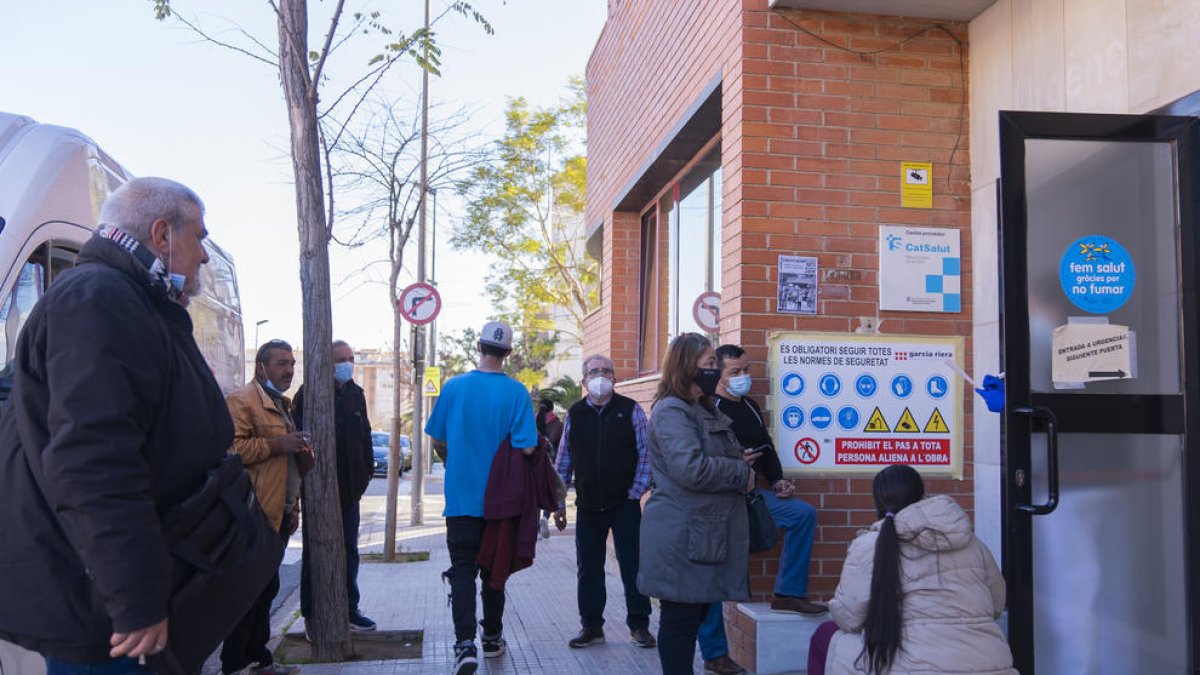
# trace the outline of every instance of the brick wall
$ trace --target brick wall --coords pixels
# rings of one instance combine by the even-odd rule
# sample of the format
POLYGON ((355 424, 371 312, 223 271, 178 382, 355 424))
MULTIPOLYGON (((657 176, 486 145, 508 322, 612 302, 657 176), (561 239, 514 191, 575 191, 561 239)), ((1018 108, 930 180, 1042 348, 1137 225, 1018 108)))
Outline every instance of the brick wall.
MULTIPOLYGON (((746 347, 759 368, 754 395, 765 400, 767 341, 770 331, 853 331, 860 317, 880 317, 882 333, 965 336, 967 364, 971 364, 971 276, 968 127, 965 105, 966 24, 946 23, 944 32, 926 20, 807 11, 772 11, 763 0, 682 3, 666 0, 615 3, 589 66, 588 222, 605 222, 604 319, 588 323, 587 345, 608 346, 621 376, 634 377, 637 357, 638 214, 612 213, 614 202, 717 71, 722 75, 723 251, 722 340, 746 347), (878 225, 957 227, 962 231, 963 311, 958 314, 878 312, 878 225), (821 274, 817 317, 775 314, 776 265, 779 253, 819 257, 821 274), (900 208, 900 161, 933 161, 934 209, 900 208), (843 50, 882 51, 869 56, 843 50)), ((869 477, 799 479, 798 494, 818 508, 819 524, 811 573, 811 596, 827 598, 835 588, 846 546, 857 530, 875 520, 869 477)), ((954 494, 970 508, 973 483, 969 389, 964 395, 964 481, 929 480, 929 491, 954 494)), ((751 557, 751 590, 762 600, 771 593, 778 562, 777 551, 751 557)), ((647 403, 654 385, 643 381, 618 389, 647 403)))

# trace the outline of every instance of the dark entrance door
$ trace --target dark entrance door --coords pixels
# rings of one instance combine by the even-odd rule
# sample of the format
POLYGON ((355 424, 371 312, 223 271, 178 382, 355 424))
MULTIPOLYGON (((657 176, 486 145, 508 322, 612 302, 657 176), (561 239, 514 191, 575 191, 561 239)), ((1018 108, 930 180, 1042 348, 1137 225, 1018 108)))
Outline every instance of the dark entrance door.
POLYGON ((1006 373, 1007 403, 1004 419, 1004 568, 1008 583, 1009 633, 1017 667, 1024 675, 1106 675, 1195 673, 1197 589, 1188 583, 1188 569, 1200 559, 1200 512, 1191 487, 1200 485, 1200 326, 1197 322, 1197 245, 1199 119, 1182 117, 1001 112, 1002 363, 1006 373))

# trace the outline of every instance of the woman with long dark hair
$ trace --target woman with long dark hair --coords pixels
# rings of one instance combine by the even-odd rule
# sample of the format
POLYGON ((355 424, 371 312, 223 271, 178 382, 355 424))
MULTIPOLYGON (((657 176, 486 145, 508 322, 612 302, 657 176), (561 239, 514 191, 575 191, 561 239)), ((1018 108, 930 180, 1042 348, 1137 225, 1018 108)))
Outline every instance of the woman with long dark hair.
POLYGON ((692 675, 697 633, 712 603, 724 600, 745 600, 749 598, 748 567, 749 531, 744 495, 754 488, 754 476, 749 464, 762 453, 747 455, 739 446, 726 417, 716 410, 711 398, 720 379, 715 352, 707 336, 688 332, 673 339, 668 348, 649 424, 649 452, 655 484, 644 511, 640 535, 640 555, 637 587, 642 594, 659 598, 661 610, 658 648, 664 675, 692 675))
POLYGON ((891 465, 878 473, 873 482, 873 495, 879 520, 852 542, 835 596, 829 605, 834 622, 822 625, 812 639, 808 673, 890 675, 909 673, 975 673, 1015 675, 1010 649, 996 621, 1005 607, 1005 583, 991 553, 974 534, 969 517, 951 497, 944 495, 925 497, 923 480, 916 470, 906 465, 891 465))

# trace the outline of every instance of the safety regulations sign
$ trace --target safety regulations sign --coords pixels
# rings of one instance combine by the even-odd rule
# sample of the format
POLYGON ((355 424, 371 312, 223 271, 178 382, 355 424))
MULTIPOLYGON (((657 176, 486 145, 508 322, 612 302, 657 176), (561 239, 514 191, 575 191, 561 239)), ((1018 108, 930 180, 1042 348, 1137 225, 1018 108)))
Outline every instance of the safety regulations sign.
POLYGON ((773 435, 785 473, 792 475, 851 473, 869 475, 890 464, 910 464, 925 474, 962 478, 962 382, 950 364, 962 365, 963 339, 954 337, 783 332, 771 334, 769 360, 772 386, 769 405, 773 420, 773 435))

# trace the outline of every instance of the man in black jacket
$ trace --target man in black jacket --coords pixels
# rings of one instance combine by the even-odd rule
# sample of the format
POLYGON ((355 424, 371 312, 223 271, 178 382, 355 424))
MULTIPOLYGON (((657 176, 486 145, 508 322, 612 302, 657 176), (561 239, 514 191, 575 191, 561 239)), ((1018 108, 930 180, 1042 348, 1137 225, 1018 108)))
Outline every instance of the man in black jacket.
MULTIPOLYGON (((0 526, 5 542, 0 548, 0 637, 44 654, 50 673, 83 673, 98 665, 107 673, 143 673, 136 659, 167 647, 172 561, 159 517, 198 489, 232 444, 233 426, 223 396, 195 342, 185 305, 199 290, 199 267, 209 260, 201 243, 206 235, 202 201, 186 186, 161 178, 137 178, 113 192, 100 211, 101 227, 79 254, 78 266, 59 275, 29 316, 11 360, 14 388, 0 427, 0 526)), ((172 644, 188 636, 171 635, 172 644)))
MULTIPOLYGON (((652 648, 658 643, 648 630, 651 601, 636 588, 641 516, 641 498, 648 488, 651 479, 646 432, 648 419, 638 402, 613 392, 615 374, 612 360, 602 355, 593 355, 584 360, 582 381, 588 395, 569 409, 556 461, 556 469, 566 485, 574 473, 576 497, 576 541, 578 576, 578 602, 582 627, 580 633, 568 643, 571 648, 582 648, 605 641, 603 629, 606 598, 604 565, 607 539, 611 530, 625 594, 630 641, 639 647, 652 648)), ((561 505, 554 517, 560 532, 566 525, 565 506, 561 505)))
MULTIPOLYGON (((360 593, 356 582, 360 558, 358 550, 358 534, 360 519, 360 501, 370 482, 373 472, 373 456, 371 432, 364 392, 353 380, 354 352, 347 342, 339 340, 332 344, 333 375, 334 383, 335 446, 339 495, 344 538, 347 593, 349 612, 349 626, 352 631, 371 631, 376 629, 375 622, 363 615, 359 609, 360 593)), ((307 521, 304 521, 301 581, 301 612, 306 618, 311 615, 312 601, 309 572, 309 541, 307 533, 307 521)), ((295 395, 293 415, 299 429, 305 429, 303 385, 295 395)))

